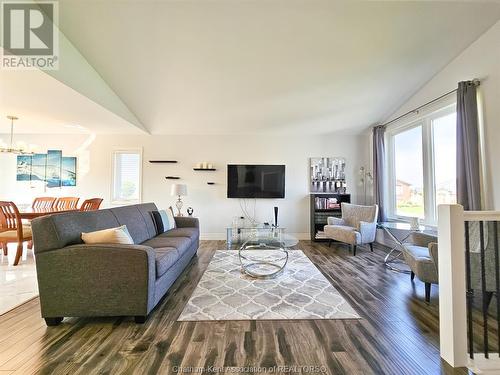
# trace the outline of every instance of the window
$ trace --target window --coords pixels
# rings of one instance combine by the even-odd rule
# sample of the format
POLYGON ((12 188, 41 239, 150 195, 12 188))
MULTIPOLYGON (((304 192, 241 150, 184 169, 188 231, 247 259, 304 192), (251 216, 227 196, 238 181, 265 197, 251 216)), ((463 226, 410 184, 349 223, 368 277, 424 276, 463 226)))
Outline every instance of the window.
POLYGON ((112 160, 113 166, 112 197, 112 202, 117 203, 126 203, 141 202, 142 164, 142 150, 120 150, 113 152, 112 160))
POLYGON ((394 140, 395 187, 396 189, 396 214, 399 216, 417 217, 424 218, 423 174, 422 155, 422 126, 419 125, 395 135, 394 140))
POLYGON ((389 168, 388 185, 389 218, 402 219, 412 217, 419 217, 425 224, 435 225, 437 221, 437 205, 442 204, 456 203, 456 118, 455 105, 453 104, 433 112, 423 115, 409 123, 388 129, 388 162, 389 168))
POLYGON ((436 118, 432 122, 434 146, 434 165, 436 204, 452 204, 456 203, 456 112, 436 118))

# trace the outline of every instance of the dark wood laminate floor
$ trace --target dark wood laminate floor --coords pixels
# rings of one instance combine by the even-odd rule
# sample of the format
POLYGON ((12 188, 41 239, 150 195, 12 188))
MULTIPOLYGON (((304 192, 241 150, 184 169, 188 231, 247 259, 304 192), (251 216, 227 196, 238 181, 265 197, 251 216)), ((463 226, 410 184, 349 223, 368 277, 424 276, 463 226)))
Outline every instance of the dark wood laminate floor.
POLYGON ((431 305, 425 304, 423 283, 416 281, 412 285, 408 275, 395 273, 385 269, 382 263, 385 252, 377 248, 373 254, 361 248, 355 258, 349 254, 345 246, 335 245, 329 248, 324 244, 301 241, 298 245, 341 293, 361 316, 361 320, 182 322, 176 320, 208 264, 215 250, 225 248, 222 241, 202 241, 197 257, 174 285, 169 294, 152 313, 145 325, 136 325, 131 318, 65 319, 60 326, 47 328, 40 316, 38 299, 33 300, 0 317, 0 375, 37 373, 44 374, 172 374, 175 366, 325 366, 329 374, 467 374, 465 369, 453 370, 443 364, 439 358, 438 315, 437 291, 433 291, 431 305))

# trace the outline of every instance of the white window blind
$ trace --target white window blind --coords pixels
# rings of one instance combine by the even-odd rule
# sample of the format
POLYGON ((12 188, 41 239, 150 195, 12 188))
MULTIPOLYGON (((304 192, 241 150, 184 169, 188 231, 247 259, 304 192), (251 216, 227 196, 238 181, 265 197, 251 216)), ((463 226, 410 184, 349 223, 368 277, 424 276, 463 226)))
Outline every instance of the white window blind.
POLYGON ((114 151, 112 159, 113 165, 112 199, 113 202, 118 203, 135 203, 141 201, 142 164, 142 150, 120 150, 118 151, 114 151))

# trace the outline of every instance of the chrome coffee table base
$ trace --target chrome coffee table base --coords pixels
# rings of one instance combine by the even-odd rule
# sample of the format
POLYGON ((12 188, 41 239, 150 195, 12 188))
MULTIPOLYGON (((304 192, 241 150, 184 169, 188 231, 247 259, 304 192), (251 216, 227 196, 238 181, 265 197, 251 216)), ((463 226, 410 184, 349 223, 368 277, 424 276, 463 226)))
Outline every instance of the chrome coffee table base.
POLYGON ((253 278, 260 279, 268 279, 276 277, 283 272, 288 261, 288 251, 280 247, 271 246, 266 244, 259 244, 255 245, 245 245, 240 248, 239 252, 239 256, 242 272, 253 278))

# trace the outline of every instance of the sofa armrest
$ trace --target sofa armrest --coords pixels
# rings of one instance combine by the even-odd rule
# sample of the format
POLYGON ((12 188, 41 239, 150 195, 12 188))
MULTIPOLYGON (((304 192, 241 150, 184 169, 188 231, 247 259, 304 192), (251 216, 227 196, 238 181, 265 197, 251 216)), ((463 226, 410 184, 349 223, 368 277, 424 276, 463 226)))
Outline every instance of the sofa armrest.
POLYGON ((359 224, 359 231, 361 235, 361 242, 364 243, 371 243, 375 241, 376 234, 377 224, 376 222, 370 222, 360 221, 359 224))
POLYGON ((187 216, 176 216, 175 219, 176 227, 181 228, 188 228, 186 227, 195 228, 199 228, 199 222, 198 218, 191 217, 187 216))
POLYGON ((327 220, 327 224, 330 225, 346 225, 344 219, 335 217, 328 217, 327 220))
POLYGON ((140 245, 97 244, 88 245, 80 244, 37 254, 36 261, 42 317, 89 316, 140 315, 147 315, 154 306, 154 296, 156 275, 155 252, 151 247, 140 245))

